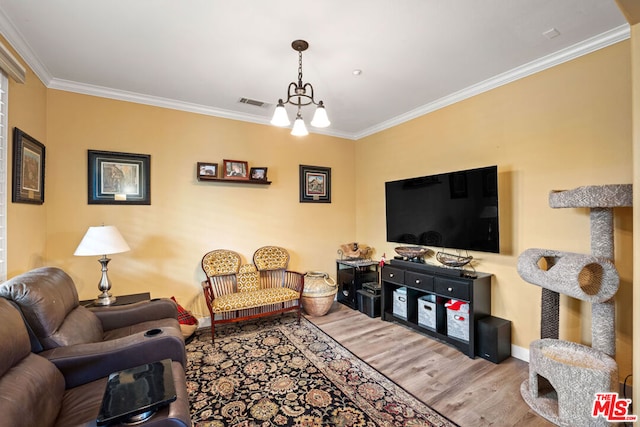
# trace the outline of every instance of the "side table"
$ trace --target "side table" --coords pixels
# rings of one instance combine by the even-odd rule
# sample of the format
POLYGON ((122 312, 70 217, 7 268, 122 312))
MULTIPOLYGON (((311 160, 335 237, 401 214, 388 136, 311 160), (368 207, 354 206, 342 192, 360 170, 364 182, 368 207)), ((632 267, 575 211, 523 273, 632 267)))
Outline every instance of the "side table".
POLYGON ((94 299, 88 300, 83 300, 78 303, 83 306, 88 308, 97 307, 108 307, 126 305, 144 301, 150 300, 150 292, 146 292, 144 293, 130 294, 128 295, 116 296, 116 300, 115 303, 108 306, 100 306, 94 304, 94 299))
POLYGON ((378 270, 379 262, 367 259, 365 260, 336 260, 337 266, 337 279, 339 287, 337 297, 337 301, 353 309, 358 310, 359 308, 357 293, 362 287, 363 283, 370 282, 379 283, 378 270))

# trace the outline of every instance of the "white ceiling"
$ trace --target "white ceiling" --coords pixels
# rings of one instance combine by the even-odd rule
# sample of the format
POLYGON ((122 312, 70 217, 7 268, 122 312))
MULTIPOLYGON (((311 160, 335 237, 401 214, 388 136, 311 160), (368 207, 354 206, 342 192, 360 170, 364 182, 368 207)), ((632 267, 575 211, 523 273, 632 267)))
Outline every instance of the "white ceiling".
MULTIPOLYGON (((317 99, 324 101, 332 125, 318 133, 358 139, 456 101, 629 37, 629 28, 614 0, 155 0, 0 0, 0 31, 48 87, 267 124, 278 98, 285 98, 288 84, 297 79, 298 55, 291 47, 292 40, 304 39, 311 45, 303 55, 303 81, 313 83, 317 99), (238 103, 242 97, 269 103, 267 108, 238 103), (551 39, 543 34, 553 28, 560 34, 551 39), (360 76, 353 76, 353 69, 363 70, 360 76)), ((310 106, 302 111, 308 123, 313 112, 310 106)))

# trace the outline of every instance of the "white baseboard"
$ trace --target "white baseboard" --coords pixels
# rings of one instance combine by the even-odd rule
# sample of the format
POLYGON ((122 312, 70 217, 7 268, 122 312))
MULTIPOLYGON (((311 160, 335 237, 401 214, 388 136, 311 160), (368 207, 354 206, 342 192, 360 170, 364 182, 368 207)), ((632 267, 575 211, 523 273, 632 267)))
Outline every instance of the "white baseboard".
POLYGON ((197 319, 199 323, 198 326, 200 328, 210 327, 211 326, 211 322, 210 317, 206 317, 202 318, 199 318, 197 319))
POLYGON ((529 361, 529 349, 527 348, 520 347, 515 345, 511 345, 511 356, 520 360, 522 360, 528 363, 529 361))

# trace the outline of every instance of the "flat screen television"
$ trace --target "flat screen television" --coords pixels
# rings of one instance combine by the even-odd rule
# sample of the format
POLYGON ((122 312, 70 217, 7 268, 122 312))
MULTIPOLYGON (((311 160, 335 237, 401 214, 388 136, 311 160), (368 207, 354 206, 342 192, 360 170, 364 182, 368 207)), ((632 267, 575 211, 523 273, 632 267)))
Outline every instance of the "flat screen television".
POLYGON ((387 242, 485 252, 499 253, 499 231, 497 166, 485 167, 393 181, 385 183, 387 242))

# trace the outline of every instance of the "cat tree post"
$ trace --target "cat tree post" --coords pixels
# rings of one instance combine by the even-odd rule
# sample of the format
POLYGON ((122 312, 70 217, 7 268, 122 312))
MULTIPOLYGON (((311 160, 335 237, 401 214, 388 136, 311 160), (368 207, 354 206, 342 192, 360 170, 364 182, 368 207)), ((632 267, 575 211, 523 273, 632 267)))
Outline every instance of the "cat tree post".
MULTIPOLYGON (((590 208, 591 255, 609 260, 613 262, 614 258, 614 240, 613 207, 632 207, 632 186, 628 184, 615 185, 587 186, 565 191, 551 191, 549 198, 549 204, 551 208, 590 208)), ((615 310, 614 299, 592 304, 592 347, 601 350, 611 356, 615 356, 615 310)))

